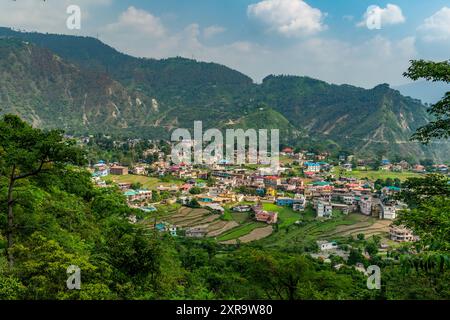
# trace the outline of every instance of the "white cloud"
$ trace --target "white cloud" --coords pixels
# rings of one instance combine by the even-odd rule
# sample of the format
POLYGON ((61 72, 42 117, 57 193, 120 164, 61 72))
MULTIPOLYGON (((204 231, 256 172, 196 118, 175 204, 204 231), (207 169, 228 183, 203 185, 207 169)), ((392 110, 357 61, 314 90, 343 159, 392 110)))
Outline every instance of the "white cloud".
POLYGON ((381 83, 399 84, 405 82, 402 73, 408 68, 409 60, 417 57, 414 38, 410 37, 397 41, 392 41, 386 38, 378 36, 361 43, 355 44, 344 41, 314 37, 285 48, 262 48, 256 45, 249 46, 250 50, 246 55, 240 55, 241 60, 235 60, 233 55, 239 55, 233 50, 229 50, 216 59, 252 76, 259 81, 268 74, 283 74, 304 75, 335 83, 347 83, 369 88, 381 83))
POLYGON ((213 37, 218 34, 225 32, 226 30, 225 28, 220 26, 214 25, 204 28, 203 33, 204 38, 208 39, 213 37))
POLYGON ((295 36, 309 35, 317 33, 326 29, 326 25, 323 24, 323 19, 325 15, 318 9, 312 7, 302 0, 265 0, 258 3, 249 5, 247 12, 248 16, 261 21, 268 26, 270 31, 274 31, 280 34, 288 37, 295 36))
POLYGON ((146 11, 137 9, 131 5, 126 11, 121 14, 117 22, 108 25, 105 29, 105 31, 118 32, 126 34, 132 34, 136 33, 136 32, 154 37, 161 37, 165 35, 166 31, 160 19, 157 17, 146 11))
MULTIPOLYGON (((379 36, 372 38, 365 42, 355 43, 327 38, 317 37, 309 37, 297 40, 291 44, 276 47, 263 45, 250 41, 238 40, 220 45, 209 46, 203 42, 205 30, 200 28, 195 22, 178 31, 171 30, 159 20, 165 32, 164 36, 154 38, 154 33, 139 31, 129 24, 123 24, 121 32, 111 29, 103 31, 101 39, 119 50, 136 56, 156 58, 164 58, 172 56, 182 56, 208 62, 214 62, 223 64, 247 74, 257 81, 261 81, 267 74, 282 74, 305 75, 336 83, 347 83, 367 87, 371 87, 384 82, 395 84, 404 83, 402 73, 408 68, 409 60, 417 57, 414 38, 410 37, 395 41, 379 36)), ((151 13, 146 13, 156 18, 151 13)))
POLYGON ((394 25, 403 23, 407 20, 404 16, 400 7, 396 5, 392 4, 387 4, 386 8, 382 8, 378 6, 374 5, 368 7, 366 13, 365 13, 362 21, 357 24, 357 26, 362 27, 366 27, 370 23, 374 21, 378 21, 381 28, 385 26, 394 25))
POLYGON ((422 25, 418 29, 423 39, 430 42, 435 41, 450 40, 450 7, 444 7, 430 17, 426 19, 422 25))
MULTIPOLYGON (((397 42, 381 37, 375 37, 365 42, 345 41, 315 36, 297 39, 290 44, 286 43, 282 46, 263 45, 239 38, 227 43, 212 46, 205 43, 206 28, 202 28, 195 23, 186 26, 180 30, 173 30, 165 17, 161 18, 149 12, 131 6, 116 17, 115 21, 98 30, 101 40, 119 50, 135 56, 155 58, 164 58, 175 56, 193 57, 202 61, 221 63, 245 73, 259 81, 269 74, 282 74, 305 75, 336 83, 348 83, 367 87, 371 87, 381 82, 396 84, 404 82, 402 74, 407 68, 409 60, 417 57, 413 38, 406 38, 397 42)), ((21 0, 29 4, 26 15, 32 20, 26 20, 18 9, 7 14, 1 9, 13 7, 0 2, 0 24, 4 25, 5 21, 16 22, 12 26, 33 30, 69 33, 65 26, 66 13, 64 5, 72 1, 61 0, 61 3, 40 11, 40 1, 30 0, 21 0), (29 14, 34 10, 36 15, 29 14)), ((88 0, 83 0, 86 6, 82 6, 83 13, 90 9, 88 0)))

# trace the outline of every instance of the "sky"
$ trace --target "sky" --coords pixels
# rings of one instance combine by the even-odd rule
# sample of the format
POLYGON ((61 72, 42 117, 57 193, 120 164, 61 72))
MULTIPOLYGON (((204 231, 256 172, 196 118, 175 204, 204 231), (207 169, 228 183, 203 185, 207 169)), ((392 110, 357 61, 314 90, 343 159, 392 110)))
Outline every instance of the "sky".
POLYGON ((94 36, 122 52, 140 57, 161 58, 180 56, 210 62, 220 63, 244 73, 259 82, 269 74, 285 74, 307 76, 338 84, 346 83, 369 88, 381 83, 388 83, 394 86, 410 82, 401 75, 407 68, 411 59, 450 60, 450 0, 399 0, 395 1, 335 0, 105 0, 0 0, 0 25, 28 31, 94 36), (78 5, 81 13, 81 28, 72 30, 66 26, 68 5, 78 5))

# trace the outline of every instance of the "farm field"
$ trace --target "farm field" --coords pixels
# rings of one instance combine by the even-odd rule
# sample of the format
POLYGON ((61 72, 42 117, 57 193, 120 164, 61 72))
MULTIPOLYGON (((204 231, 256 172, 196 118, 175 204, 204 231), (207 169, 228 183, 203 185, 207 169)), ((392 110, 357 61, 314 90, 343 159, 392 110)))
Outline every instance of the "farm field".
POLYGON ((335 174, 346 177, 352 177, 356 178, 361 179, 367 178, 373 181, 380 179, 385 180, 388 178, 394 179, 398 178, 402 181, 412 177, 417 177, 421 175, 413 172, 396 172, 377 170, 379 171, 372 170, 364 171, 360 171, 356 170, 349 172, 340 172, 340 173, 335 170, 335 174))
MULTIPOLYGON (((261 227, 254 229, 249 233, 238 238, 241 243, 247 243, 258 240, 262 239, 272 234, 273 230, 273 226, 264 226, 266 227, 261 227)), ((237 243, 237 239, 233 239, 231 240, 224 241, 221 243, 226 244, 235 244, 237 243)))
POLYGON ((229 213, 228 220, 225 214, 222 218, 219 214, 212 214, 209 210, 201 208, 189 208, 176 204, 174 205, 163 205, 157 206, 158 211, 150 214, 143 222, 147 224, 152 228, 155 223, 165 222, 179 227, 183 229, 194 227, 204 227, 207 231, 206 237, 217 238, 220 242, 225 234, 226 236, 225 241, 241 237, 250 233, 256 228, 262 227, 267 225, 262 223, 254 222, 250 219, 248 213, 229 213), (233 220, 235 216, 237 219, 233 220))
POLYGON ((321 221, 311 217, 311 212, 306 211, 302 220, 302 224, 298 225, 290 225, 284 228, 280 228, 270 236, 256 242, 259 244, 270 247, 281 247, 285 248, 306 247, 311 245, 318 240, 325 240, 330 241, 344 239, 361 233, 368 237, 375 235, 387 236, 388 228, 391 222, 379 220, 375 218, 365 216, 355 213, 347 215, 340 214, 336 214, 333 219, 321 221))
POLYGON ((219 237, 217 240, 222 242, 230 240, 234 240, 242 237, 250 233, 256 229, 264 227, 267 227, 267 224, 259 222, 250 222, 235 228, 219 237))
POLYGON ((355 213, 345 215, 338 211, 334 211, 334 218, 327 220, 316 220, 314 211, 311 207, 303 212, 294 212, 291 208, 278 206, 270 203, 263 203, 263 209, 270 211, 276 211, 279 215, 279 222, 277 226, 268 225, 261 222, 254 221, 249 213, 242 213, 232 212, 228 207, 224 216, 214 214, 204 208, 188 208, 177 204, 157 206, 158 211, 150 214, 144 222, 153 227, 154 223, 166 222, 182 229, 193 227, 204 227, 207 231, 206 237, 215 239, 222 244, 236 244, 238 239, 240 243, 254 243, 269 247, 298 248, 311 246, 318 240, 337 241, 347 239, 351 236, 355 238, 359 234, 363 234, 368 238, 375 235, 379 235, 386 238, 391 221, 385 221, 355 213))
POLYGON ((166 182, 154 177, 143 176, 139 175, 121 175, 123 176, 115 175, 109 175, 104 178, 105 181, 112 181, 116 183, 141 183, 143 188, 150 190, 154 190, 161 185, 165 186, 178 185, 182 184, 182 181, 176 180, 166 182))

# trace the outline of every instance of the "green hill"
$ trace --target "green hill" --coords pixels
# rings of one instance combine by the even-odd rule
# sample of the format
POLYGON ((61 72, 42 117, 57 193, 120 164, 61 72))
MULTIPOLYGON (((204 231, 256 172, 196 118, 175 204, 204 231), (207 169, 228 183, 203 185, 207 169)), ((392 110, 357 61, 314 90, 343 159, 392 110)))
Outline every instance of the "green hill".
POLYGON ((428 121, 427 109, 417 100, 404 96, 384 83, 370 90, 347 85, 335 85, 307 77, 285 76, 269 76, 259 85, 243 74, 219 64, 202 62, 178 57, 161 60, 138 58, 123 54, 94 38, 19 32, 0 27, 0 108, 2 113, 11 112, 18 114, 37 126, 62 128, 72 133, 112 132, 135 137, 168 138, 171 130, 178 127, 191 128, 195 120, 203 120, 204 128, 237 126, 248 128, 280 128, 282 135, 282 141, 295 146, 308 147, 316 145, 340 147, 363 157, 400 155, 409 159, 421 159, 425 158, 444 159, 450 151, 448 143, 437 144, 426 147, 408 141, 415 129, 428 121))

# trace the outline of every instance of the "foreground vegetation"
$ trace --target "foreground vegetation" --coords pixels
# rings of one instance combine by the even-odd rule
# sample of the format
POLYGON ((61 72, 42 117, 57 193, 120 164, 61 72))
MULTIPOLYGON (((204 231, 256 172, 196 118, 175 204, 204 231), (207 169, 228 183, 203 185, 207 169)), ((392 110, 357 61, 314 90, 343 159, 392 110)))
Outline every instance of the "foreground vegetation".
MULTIPOLYGON (((413 206, 411 213, 403 216, 402 221, 420 235, 423 241, 412 247, 406 246, 390 254, 390 259, 382 259, 374 252, 367 258, 355 249, 347 263, 338 270, 334 266, 341 261, 335 259, 329 264, 309 257, 307 246, 266 246, 263 240, 254 244, 221 245, 215 241, 174 238, 151 229, 145 224, 130 224, 128 216, 139 213, 128 207, 122 194, 115 188, 94 188, 88 173, 71 164, 82 163, 81 151, 63 138, 60 132, 44 132, 32 128, 14 116, 6 116, 0 122, 0 231, 0 299, 450 299, 450 272, 444 260, 439 260, 449 249, 449 221, 450 213, 448 183, 444 180, 437 180, 432 184, 439 187, 428 195, 420 188, 421 198, 414 192, 424 181, 411 181, 409 194, 404 195, 413 206), (382 268, 382 290, 367 290, 365 275, 352 268, 355 263, 376 264, 382 268), (67 268, 72 265, 80 266, 82 278, 81 290, 67 290, 67 268)), ((279 211, 282 224, 277 234, 293 232, 290 228, 283 229, 283 222, 290 221, 290 212, 279 211)), ((327 224, 313 223, 308 226, 324 233, 328 228, 327 224)), ((346 221, 354 216, 331 222, 346 221)), ((177 209, 176 205, 166 213, 177 209)))

